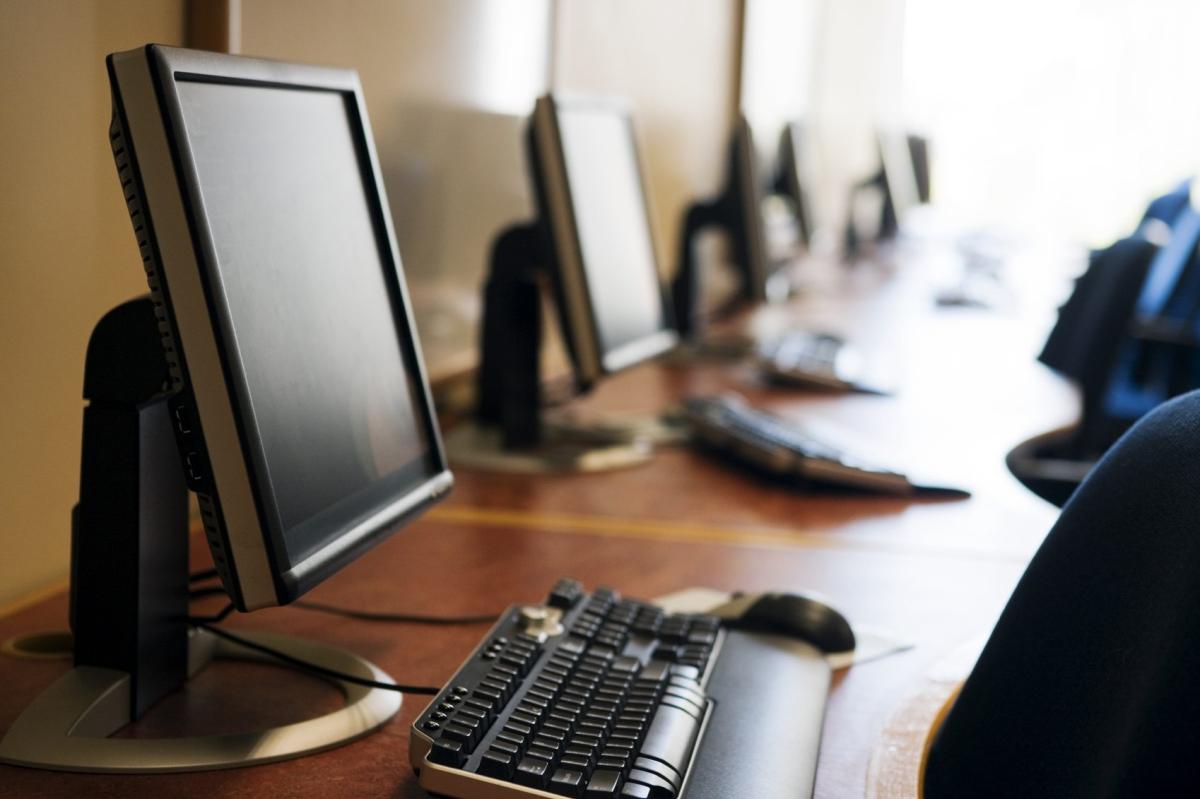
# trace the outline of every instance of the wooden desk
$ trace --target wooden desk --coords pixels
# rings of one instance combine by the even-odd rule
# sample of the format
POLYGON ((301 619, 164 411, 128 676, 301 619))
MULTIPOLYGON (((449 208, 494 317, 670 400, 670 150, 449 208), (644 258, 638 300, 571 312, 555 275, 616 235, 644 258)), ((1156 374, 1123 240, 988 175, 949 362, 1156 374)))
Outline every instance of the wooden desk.
MULTIPOLYGON (((1003 453, 1021 438, 1070 421, 1078 408, 1074 393, 1031 361, 1044 327, 1037 319, 963 311, 926 314, 926 296, 906 288, 877 287, 864 299, 847 290, 834 320, 857 326, 867 343, 886 341, 903 365, 905 391, 893 398, 808 395, 768 389, 745 368, 706 364, 683 370, 656 363, 617 377, 578 405, 582 413, 658 408, 689 390, 738 389, 785 414, 839 421, 886 451, 938 468, 976 490, 966 501, 914 501, 840 494, 798 494, 767 486, 685 450, 664 452, 647 466, 625 472, 537 479, 458 472, 458 487, 449 501, 317 589, 313 598, 361 607, 446 613, 474 613, 541 598, 557 576, 568 575, 647 598, 694 584, 730 589, 816 590, 828 595, 854 620, 884 627, 918 644, 914 650, 840 673, 830 699, 816 795, 836 799, 864 796, 869 755, 887 718, 933 663, 990 628, 1028 558, 1055 518, 1055 510, 1025 492, 1004 472, 1003 453)), ((410 722, 426 700, 411 696, 397 719, 379 732, 346 747, 297 761, 249 769, 178 776, 68 776, 0 766, 0 796, 320 796, 420 797, 405 754, 410 722)), ((219 664, 150 713, 130 734, 248 728, 291 719, 339 700, 334 689, 306 677, 261 665, 219 664)), ((343 621, 296 609, 280 609, 229 620, 230 627, 280 630, 341 644, 373 660, 401 681, 440 685, 479 640, 483 628, 434 629, 343 621)), ((4 730, 31 699, 66 669, 67 663, 0 659, 0 730, 4 730)), ((21 632, 65 626, 65 596, 59 595, 0 619, 0 640, 21 632)), ((196 540, 195 561, 207 560, 196 540)))

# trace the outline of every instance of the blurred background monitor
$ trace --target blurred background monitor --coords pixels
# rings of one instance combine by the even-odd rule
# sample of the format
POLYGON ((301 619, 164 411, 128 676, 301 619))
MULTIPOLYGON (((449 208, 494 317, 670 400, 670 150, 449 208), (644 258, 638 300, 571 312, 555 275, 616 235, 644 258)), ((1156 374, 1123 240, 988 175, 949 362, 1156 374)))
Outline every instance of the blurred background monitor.
POLYGON ((670 349, 677 341, 656 257, 654 240, 633 125, 628 109, 616 100, 546 95, 537 101, 531 124, 531 164, 540 219, 551 248, 551 270, 562 327, 580 384, 587 386, 604 375, 619 371, 670 349))
POLYGON ((790 202, 790 210, 794 219, 795 233, 798 237, 798 244, 807 249, 812 246, 814 227, 812 200, 809 189, 813 185, 811 155, 806 136, 807 131, 802 121, 795 120, 786 124, 779 136, 779 149, 776 167, 776 191, 790 202))
POLYGON ((882 235, 887 236, 903 231, 906 219, 916 207, 922 204, 922 194, 908 134, 898 130, 883 130, 878 133, 877 138, 884 192, 884 201, 882 235))

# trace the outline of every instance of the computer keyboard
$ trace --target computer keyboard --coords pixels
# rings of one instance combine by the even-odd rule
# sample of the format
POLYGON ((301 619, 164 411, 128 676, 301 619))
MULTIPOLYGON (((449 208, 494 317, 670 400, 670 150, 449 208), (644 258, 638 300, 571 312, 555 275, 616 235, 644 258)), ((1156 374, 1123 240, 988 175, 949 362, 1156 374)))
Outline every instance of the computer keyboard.
POLYGON ((707 450, 726 458, 790 481, 811 482, 890 494, 909 495, 924 492, 965 496, 968 492, 962 489, 914 480, 910 475, 871 462, 830 444, 765 411, 751 407, 740 396, 722 395, 689 398, 684 404, 684 412, 690 424, 693 440, 707 450))
POLYGON ((652 604, 625 598, 603 587, 587 595, 576 580, 560 580, 543 605, 510 608, 447 685, 414 722, 409 756, 424 788, 432 794, 463 799, 525 796, 638 799, 794 798, 811 796, 830 671, 821 653, 807 643, 782 636, 728 628, 713 616, 668 613, 652 604))
POLYGON ((830 389, 868 393, 888 393, 887 389, 872 382, 867 374, 865 361, 860 352, 840 337, 829 334, 794 330, 759 345, 757 360, 765 375, 774 382, 812 386, 830 389))

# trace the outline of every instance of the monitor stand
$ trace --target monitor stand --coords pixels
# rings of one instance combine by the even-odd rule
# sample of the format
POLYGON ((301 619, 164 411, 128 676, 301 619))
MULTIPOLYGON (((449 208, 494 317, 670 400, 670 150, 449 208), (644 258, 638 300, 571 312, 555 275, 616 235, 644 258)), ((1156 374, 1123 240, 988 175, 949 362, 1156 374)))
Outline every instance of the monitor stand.
MULTIPOLYGON (((199 737, 142 739, 110 737, 217 658, 269 659, 188 625, 189 592, 187 484, 174 432, 180 397, 167 389, 184 383, 177 366, 166 363, 152 300, 142 297, 117 307, 98 322, 89 343, 86 364, 80 499, 72 514, 71 623, 74 642, 74 667, 43 692, 12 725, 0 743, 0 763, 73 772, 161 772, 221 769, 293 758, 350 742, 387 722, 401 707, 400 693, 333 680, 348 700, 346 706, 326 715, 266 730, 199 737)), ((367 679, 391 682, 387 675, 369 662, 337 648, 284 635, 240 632, 241 636, 309 662, 367 679)))
MULTIPOLYGON (((741 288, 724 306, 707 313, 703 307, 703 275, 697 251, 701 233, 714 228, 725 230, 732 237, 744 235, 728 220, 737 212, 730 209, 731 201, 723 195, 711 201, 698 201, 689 206, 684 216, 680 237, 681 260, 671 285, 671 298, 675 325, 682 344, 667 356, 667 362, 679 366, 689 366, 697 362, 736 361, 752 355, 758 343, 752 335, 737 331, 711 332, 708 327, 709 317, 719 317, 734 312, 750 295, 749 283, 752 279, 746 264, 738 264, 741 288)), ((734 250, 745 250, 744 246, 735 246, 734 250)))
POLYGON ((493 243, 488 280, 485 285, 480 367, 478 371, 476 419, 462 421, 444 435, 448 457, 454 465, 490 471, 528 473, 601 471, 644 464, 652 454, 649 440, 590 424, 548 425, 543 417, 541 392, 542 286, 549 256, 543 230, 535 223, 510 227, 493 243))

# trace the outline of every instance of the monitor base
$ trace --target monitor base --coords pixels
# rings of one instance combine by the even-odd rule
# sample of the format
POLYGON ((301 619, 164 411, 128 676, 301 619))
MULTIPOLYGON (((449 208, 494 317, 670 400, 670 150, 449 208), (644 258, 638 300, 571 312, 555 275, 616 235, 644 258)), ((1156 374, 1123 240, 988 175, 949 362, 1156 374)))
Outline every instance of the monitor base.
POLYGON ((580 440, 611 441, 633 444, 640 441, 655 447, 682 445, 690 440, 690 427, 681 408, 677 407, 658 413, 610 413, 581 415, 573 412, 549 412, 543 416, 543 425, 552 435, 580 440))
MULTIPOLYGON (((132 721, 129 673, 95 666, 77 666, 45 690, 17 719, 0 742, 0 763, 47 770, 93 773, 159 773, 227 769, 299 757, 345 744, 378 728, 400 711, 401 693, 333 680, 346 696, 347 706, 326 715, 261 731, 196 737, 139 739, 108 737, 132 721)), ((278 634, 239 632, 241 636, 321 666, 378 681, 390 680, 382 670, 350 652, 312 641, 278 634)), ((194 676, 214 658, 275 661, 199 630, 189 640, 189 676, 194 676)))
POLYGON ((648 462, 652 453, 650 443, 642 438, 629 439, 593 428, 547 425, 536 444, 526 448, 505 448, 501 429, 472 422, 463 422, 444 434, 444 442, 449 460, 453 466, 493 472, 530 474, 596 472, 633 467, 648 462))
POLYGON ((674 366, 686 367, 698 362, 725 362, 742 360, 752 355, 758 347, 758 340, 750 334, 739 332, 726 332, 728 333, 710 334, 685 342, 683 346, 677 348, 667 356, 667 362, 674 366))

